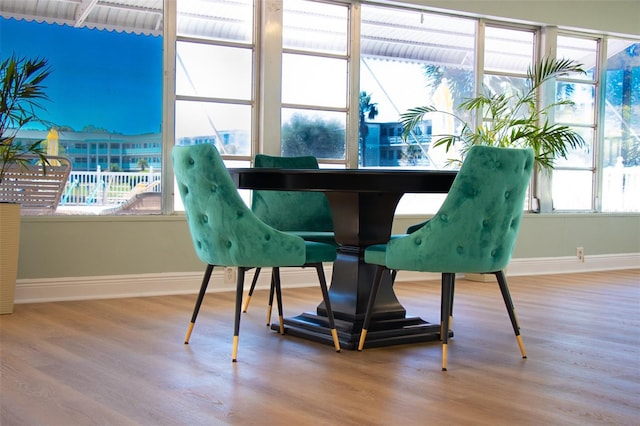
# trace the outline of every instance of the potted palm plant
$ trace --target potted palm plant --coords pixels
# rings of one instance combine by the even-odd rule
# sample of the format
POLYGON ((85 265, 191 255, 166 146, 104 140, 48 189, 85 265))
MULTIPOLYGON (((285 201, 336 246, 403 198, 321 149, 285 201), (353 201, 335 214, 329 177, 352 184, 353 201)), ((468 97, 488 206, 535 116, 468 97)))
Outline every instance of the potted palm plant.
POLYGON ((400 116, 405 140, 427 115, 434 112, 451 115, 460 123, 459 132, 455 134, 437 135, 433 147, 444 146, 447 152, 454 147, 458 149, 462 157, 450 160, 459 163, 472 145, 484 145, 502 147, 533 148, 536 163, 541 170, 553 170, 555 158, 565 158, 570 150, 583 146, 585 142, 582 136, 566 125, 555 123, 551 119, 554 109, 562 105, 573 106, 574 102, 565 98, 542 106, 539 95, 544 84, 557 77, 577 73, 584 73, 582 65, 568 59, 543 58, 538 64, 529 67, 527 73, 529 84, 526 88, 510 93, 497 93, 487 88, 478 96, 465 100, 458 106, 458 110, 467 113, 471 120, 466 120, 448 111, 440 111, 432 106, 424 106, 413 108, 400 116), (471 119, 481 117, 480 124, 476 125, 471 119))
MULTIPOLYGON (((43 82, 51 72, 46 60, 41 58, 32 59, 22 58, 14 54, 0 63, 0 185, 4 181, 6 172, 13 167, 23 167, 33 160, 34 154, 41 162, 46 173, 47 159, 39 141, 34 143, 24 143, 17 140, 17 132, 28 124, 44 122, 38 116, 42 101, 48 100, 43 82)), ((0 314, 13 313, 13 307, 18 260, 20 221, 20 205, 14 203, 2 202, 2 194, 0 194, 0 314)))

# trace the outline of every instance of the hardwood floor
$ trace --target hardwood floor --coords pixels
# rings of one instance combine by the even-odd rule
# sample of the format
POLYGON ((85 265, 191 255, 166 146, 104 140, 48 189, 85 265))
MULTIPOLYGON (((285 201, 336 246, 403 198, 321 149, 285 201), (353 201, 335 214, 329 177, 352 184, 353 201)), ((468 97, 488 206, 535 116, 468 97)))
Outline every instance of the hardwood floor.
MULTIPOLYGON (((522 360, 496 283, 457 281, 454 309, 454 338, 449 342, 449 371, 440 371, 440 343, 435 342, 335 353, 332 347, 273 333, 264 325, 267 292, 255 292, 248 313, 243 314, 237 363, 231 363, 233 293, 209 293, 188 346, 182 343, 194 301, 195 295, 15 305, 15 314, 0 317, 1 368, 0 425, 22 425, 503 425, 640 425, 640 269, 582 274, 512 277, 509 281, 529 359, 522 360)), ((439 281, 397 282, 395 290, 408 312, 432 322, 439 320, 439 281)), ((287 316, 312 309, 321 300, 319 288, 288 289, 283 293, 287 316)))

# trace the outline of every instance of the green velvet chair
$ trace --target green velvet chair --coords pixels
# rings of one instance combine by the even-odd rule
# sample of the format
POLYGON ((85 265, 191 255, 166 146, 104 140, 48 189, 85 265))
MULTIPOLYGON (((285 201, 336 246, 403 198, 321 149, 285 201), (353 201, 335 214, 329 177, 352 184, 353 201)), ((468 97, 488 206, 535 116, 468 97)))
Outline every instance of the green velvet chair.
POLYGON ((533 152, 529 149, 515 149, 480 146, 474 146, 470 150, 442 206, 433 218, 406 236, 392 239, 388 243, 368 247, 365 252, 365 261, 377 267, 358 348, 363 350, 371 319, 374 314, 373 307, 383 273, 387 270, 403 270, 442 273, 441 329, 442 351, 442 370, 447 369, 447 347, 456 273, 492 273, 496 276, 523 358, 527 356, 520 334, 519 327, 503 270, 510 260, 523 214, 524 201, 533 168, 533 152))
MULTIPOLYGON (((267 224, 279 230, 300 236, 307 241, 315 241, 330 244, 337 248, 337 244, 335 240, 331 210, 326 196, 319 192, 281 191, 255 190, 253 192, 251 208, 257 217, 267 224)), ((254 159, 254 168, 300 169, 319 169, 317 158, 311 156, 289 157, 271 156, 263 154, 257 154, 254 159)), ((261 269, 257 267, 248 293, 243 304, 243 312, 246 312, 255 288, 261 269)), ((272 279, 270 290, 266 322, 270 326, 274 287, 272 279)))
POLYGON ((333 245, 304 240, 300 237, 279 231, 259 220, 242 200, 217 150, 210 143, 190 146, 175 146, 172 151, 173 168, 184 207, 191 236, 197 256, 207 265, 202 283, 184 343, 188 343, 213 270, 215 266, 236 266, 238 272, 237 276, 234 333, 232 360, 236 362, 237 354, 241 308, 245 271, 258 267, 272 267, 273 277, 280 320, 280 332, 284 333, 279 267, 304 266, 314 267, 317 271, 324 301, 327 308, 327 317, 336 351, 340 349, 322 263, 335 261, 336 251, 333 245))

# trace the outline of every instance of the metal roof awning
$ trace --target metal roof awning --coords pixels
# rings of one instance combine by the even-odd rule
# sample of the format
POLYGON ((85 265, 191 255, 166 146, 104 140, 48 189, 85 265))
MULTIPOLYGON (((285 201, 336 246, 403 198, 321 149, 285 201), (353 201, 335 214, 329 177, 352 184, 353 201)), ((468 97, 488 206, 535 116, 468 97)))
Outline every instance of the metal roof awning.
MULTIPOLYGON (((475 20, 412 10, 394 9, 393 14, 387 7, 371 6, 363 10, 361 28, 361 54, 363 58, 433 64, 471 69, 473 65, 475 42, 475 20)), ((137 34, 162 36, 164 27, 163 0, 0 0, 0 16, 7 18, 137 34)), ((178 27, 179 34, 197 37, 245 42, 250 40, 252 3, 248 0, 184 0, 179 8, 178 27)), ((346 18, 344 14, 312 13, 302 3, 292 2, 287 12, 292 16, 290 23, 291 40, 285 41, 285 45, 296 49, 316 51, 346 51, 346 38, 343 32, 331 28, 340 28, 342 24, 328 25, 317 33, 304 24, 311 19, 321 19, 330 24, 346 18)), ((493 55, 501 63, 491 64, 499 69, 525 70, 531 58, 524 48, 521 56, 514 52, 507 56, 493 55)), ((580 57, 581 52, 576 51, 574 57, 580 57)), ((618 46, 609 46, 613 51, 618 46)), ((622 48, 627 45, 621 41, 622 48)))
POLYGON ((68 25, 74 27, 85 27, 113 31, 151 35, 162 35, 163 29, 163 0, 0 0, 0 17, 11 18, 55 24, 68 25))
MULTIPOLYGON (((363 57, 424 63, 435 63, 470 67, 473 56, 474 31, 446 28, 436 19, 428 22, 410 21, 403 16, 392 22, 391 16, 384 13, 384 9, 372 8, 363 20, 361 47, 363 57)), ((120 32, 160 36, 164 33, 163 0, 0 0, 0 16, 7 18, 120 32)), ((178 20, 178 33, 205 38, 217 38, 242 42, 251 38, 246 35, 246 23, 239 19, 230 19, 236 11, 246 10, 247 0, 218 0, 211 2, 188 0, 178 20)), ((299 32, 291 43, 296 49, 323 50, 326 43, 335 43, 337 39, 344 38, 344 34, 309 34, 309 28, 303 28, 305 35, 298 38, 299 32)), ((303 9, 289 11, 295 15, 298 22, 311 18, 310 13, 303 9)), ((333 16, 322 17, 331 20, 333 16)))

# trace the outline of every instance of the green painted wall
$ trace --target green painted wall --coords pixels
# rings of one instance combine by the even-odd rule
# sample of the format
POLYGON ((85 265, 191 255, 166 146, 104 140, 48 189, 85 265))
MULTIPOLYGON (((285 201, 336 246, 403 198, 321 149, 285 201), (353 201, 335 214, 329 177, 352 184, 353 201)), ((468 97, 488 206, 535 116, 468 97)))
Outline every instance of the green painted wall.
MULTIPOLYGON (((172 272, 194 272, 202 270, 203 266, 195 255, 184 216, 165 217, 24 217, 22 221, 18 279, 26 279, 99 276, 172 272)), ((569 214, 545 215, 527 214, 524 218, 519 239, 514 254, 514 258, 555 257, 574 256, 577 245, 584 247, 586 255, 640 253, 640 215, 569 214)), ((400 233, 409 225, 420 220, 418 216, 397 218, 393 232, 400 233)))

